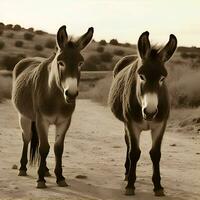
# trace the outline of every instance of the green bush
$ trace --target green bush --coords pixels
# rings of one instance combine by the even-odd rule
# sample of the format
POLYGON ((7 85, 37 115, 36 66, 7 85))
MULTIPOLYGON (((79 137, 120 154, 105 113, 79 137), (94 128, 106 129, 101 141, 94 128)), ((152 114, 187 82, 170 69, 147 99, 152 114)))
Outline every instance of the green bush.
POLYGON ((111 62, 113 58, 113 55, 111 53, 107 52, 102 52, 104 53, 100 54, 100 57, 103 62, 111 62))
POLYGON ((24 43, 22 43, 24 42, 19 40, 15 42, 15 46, 18 47, 22 47, 24 43))
POLYGON ((100 53, 104 52, 104 47, 102 46, 98 46, 100 47, 97 47, 96 51, 100 53))
POLYGON ((25 33, 24 34, 24 39, 27 40, 33 40, 34 34, 27 32, 25 33))
POLYGON ((0 49, 3 49, 5 45, 5 43, 4 42, 0 40, 0 49))
POLYGON ((36 44, 34 48, 38 51, 42 51, 44 49, 42 45, 38 44, 36 44))
POLYGON ((50 49, 54 49, 56 45, 56 43, 54 39, 48 39, 45 44, 45 47, 50 49))

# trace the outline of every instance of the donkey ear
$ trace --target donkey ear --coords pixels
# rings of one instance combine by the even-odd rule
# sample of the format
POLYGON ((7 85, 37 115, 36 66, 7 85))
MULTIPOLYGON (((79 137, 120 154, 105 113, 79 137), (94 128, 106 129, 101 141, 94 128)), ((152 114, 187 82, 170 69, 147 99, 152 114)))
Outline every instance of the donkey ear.
POLYGON ((147 31, 145 32, 143 32, 139 38, 138 43, 138 48, 139 54, 141 58, 141 59, 145 59, 148 55, 151 47, 150 42, 148 36, 149 38, 149 32, 147 31))
POLYGON ((88 45, 92 38, 93 37, 94 29, 93 27, 90 27, 87 32, 78 39, 77 44, 79 49, 82 50, 83 49, 88 45))
POLYGON ((66 26, 64 25, 61 27, 60 27, 57 33, 57 44, 60 49, 63 49, 68 40, 68 36, 66 30, 66 26))
POLYGON ((177 47, 177 37, 176 39, 175 35, 171 34, 169 38, 169 40, 167 44, 160 50, 159 55, 161 58, 163 62, 165 62, 170 59, 173 54, 175 51, 177 47))

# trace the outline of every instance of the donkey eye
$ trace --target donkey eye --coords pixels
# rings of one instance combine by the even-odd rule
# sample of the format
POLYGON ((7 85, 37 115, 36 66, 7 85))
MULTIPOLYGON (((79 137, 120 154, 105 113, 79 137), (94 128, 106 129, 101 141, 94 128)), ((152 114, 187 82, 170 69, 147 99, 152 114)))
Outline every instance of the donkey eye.
POLYGON ((165 80, 165 76, 161 76, 160 81, 161 82, 163 82, 165 80))
POLYGON ((58 65, 62 67, 66 66, 65 65, 64 62, 60 61, 58 61, 58 65))
POLYGON ((79 66, 83 65, 84 61, 80 61, 78 64, 78 66, 79 66))
POLYGON ((146 81, 146 79, 145 75, 141 74, 139 74, 139 76, 142 81, 146 81))

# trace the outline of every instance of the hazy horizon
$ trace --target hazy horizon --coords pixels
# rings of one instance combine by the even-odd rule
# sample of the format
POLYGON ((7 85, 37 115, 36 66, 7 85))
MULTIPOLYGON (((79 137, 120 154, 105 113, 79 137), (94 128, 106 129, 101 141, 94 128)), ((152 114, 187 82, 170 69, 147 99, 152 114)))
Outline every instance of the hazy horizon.
POLYGON ((60 26, 64 24, 67 26, 67 32, 76 36, 83 34, 92 25, 95 29, 94 39, 98 41, 102 39, 108 40, 115 38, 120 42, 128 42, 136 45, 139 35, 143 32, 147 30, 150 32, 150 40, 152 40, 154 44, 163 44, 167 42, 170 34, 173 33, 178 37, 178 46, 200 46, 200 41, 198 37, 200 34, 200 14, 199 10, 200 6, 200 1, 196 0, 187 1, 185 0, 170 0, 166 1, 152 0, 151 1, 145 0, 75 0, 61 0, 57 1, 49 0, 50 1, 45 0, 41 1, 37 0, 32 1, 28 0, 20 0, 16 1, 10 0, 1 0, 1 4, 0 20, 4 23, 19 24, 25 28, 32 27, 46 31, 55 34, 60 26))

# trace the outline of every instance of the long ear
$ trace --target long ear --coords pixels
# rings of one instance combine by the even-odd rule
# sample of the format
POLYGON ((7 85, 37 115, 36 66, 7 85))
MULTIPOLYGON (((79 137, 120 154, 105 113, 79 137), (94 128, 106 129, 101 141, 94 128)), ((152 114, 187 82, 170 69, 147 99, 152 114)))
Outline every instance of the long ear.
POLYGON ((147 31, 145 32, 143 32, 139 38, 138 43, 138 48, 139 54, 141 58, 141 59, 145 59, 148 55, 151 47, 150 42, 148 36, 149 38, 149 32, 147 31))
POLYGON ((82 50, 83 49, 88 45, 92 38, 93 37, 94 29, 93 27, 90 27, 87 32, 78 39, 77 44, 79 49, 82 50))
POLYGON ((68 36, 66 30, 66 26, 64 25, 60 27, 57 33, 57 44, 60 49, 63 49, 68 40, 68 36))
POLYGON ((169 38, 169 40, 167 44, 160 50, 159 55, 161 58, 163 62, 165 62, 170 59, 173 54, 175 51, 177 47, 177 37, 176 39, 175 35, 171 34, 169 38))

